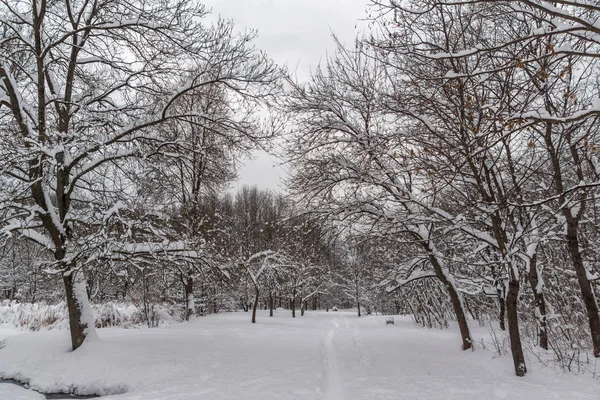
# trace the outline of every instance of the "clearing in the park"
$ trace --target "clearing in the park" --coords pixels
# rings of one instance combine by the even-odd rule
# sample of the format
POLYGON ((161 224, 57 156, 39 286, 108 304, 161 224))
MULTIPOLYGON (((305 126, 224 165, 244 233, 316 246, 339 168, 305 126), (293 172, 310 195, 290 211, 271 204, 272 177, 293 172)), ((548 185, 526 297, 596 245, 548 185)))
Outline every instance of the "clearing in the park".
MULTIPOLYGON (((600 391, 600 383, 591 376, 579 376, 542 365, 534 359, 529 359, 530 370, 525 378, 514 377, 511 356, 499 356, 491 350, 489 328, 475 328, 476 351, 460 351, 457 329, 438 330, 418 328, 409 317, 395 317, 395 325, 386 325, 386 316, 369 316, 358 318, 354 312, 308 312, 304 317, 292 318, 287 311, 277 311, 273 319, 265 311, 259 312, 257 324, 249 324, 249 314, 242 312, 217 314, 180 324, 148 329, 107 328, 98 330, 99 340, 86 342, 81 349, 71 353, 69 333, 64 330, 33 332, 0 330, 0 339, 7 338, 6 347, 0 351, 0 375, 29 382, 31 388, 44 392, 70 392, 105 395, 106 400, 342 400, 429 400, 509 399, 514 400, 596 400, 600 391)), ((0 384, 0 399, 44 399, 38 393, 9 384, 0 384)))

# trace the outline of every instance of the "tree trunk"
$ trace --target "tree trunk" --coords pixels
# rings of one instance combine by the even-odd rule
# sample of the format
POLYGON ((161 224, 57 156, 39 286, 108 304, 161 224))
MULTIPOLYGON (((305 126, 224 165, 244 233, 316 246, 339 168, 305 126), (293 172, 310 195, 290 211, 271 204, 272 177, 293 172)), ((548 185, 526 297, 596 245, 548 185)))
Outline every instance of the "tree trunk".
POLYGON ((425 248, 429 253, 429 259, 438 278, 447 289, 453 308, 462 338, 462 346, 463 350, 467 350, 471 348, 472 344, 472 340, 470 336, 470 331, 460 296, 454 284, 446 273, 441 263, 434 254, 431 253, 430 245, 424 244, 425 248))
POLYGON ((82 271, 76 271, 70 270, 64 273, 63 278, 66 293, 72 346, 72 350, 79 348, 88 337, 92 337, 96 335, 95 330, 94 321, 86 290, 85 282, 82 271))
POLYGON ((274 313, 274 297, 272 293, 270 293, 269 296, 269 312, 270 310, 269 316, 272 317, 273 317, 274 313))
POLYGON ((292 317, 294 318, 296 317, 295 308, 295 298, 292 298, 291 301, 290 308, 291 306, 292 313, 292 317))
POLYGON ((545 295, 544 297, 542 286, 539 286, 540 280, 537 269, 537 255, 535 252, 530 258, 529 282, 534 296, 534 300, 536 308, 536 318, 539 324, 539 346, 548 351, 548 342, 547 321, 545 295))
POLYGON ((506 301, 503 293, 499 289, 498 293, 499 305, 500 308, 499 313, 499 317, 500 329, 502 330, 506 330, 506 301))
MULTIPOLYGON (((579 219, 583 213, 585 205, 585 198, 580 198, 579 209, 578 215, 573 215, 570 207, 563 206, 561 211, 566 221, 567 232, 566 239, 569 256, 575 270, 583 300, 586 308, 595 358, 600 356, 600 318, 598 306, 596 302, 594 293, 590 281, 587 276, 587 272, 582 259, 579 247, 578 235, 579 219)), ((554 172, 554 185, 561 204, 565 204, 566 199, 562 177, 561 161, 552 141, 552 130, 553 124, 550 122, 546 122, 546 132, 544 137, 554 172)), ((579 181, 583 181, 584 179, 580 164, 578 158, 576 147, 570 146, 571 154, 575 163, 576 170, 579 181)))
POLYGON ((144 313, 148 328, 153 327, 154 321, 153 308, 150 303, 149 294, 149 281, 146 269, 142 269, 142 298, 144 313))
POLYGON ((360 296, 359 287, 360 286, 356 285, 355 290, 356 301, 357 307, 358 317, 361 317, 361 313, 360 296))
POLYGON ((305 301, 302 301, 301 299, 301 317, 303 317, 305 312, 305 301))
POLYGON ((185 294, 186 307, 185 316, 185 320, 188 321, 195 313, 195 301, 193 291, 193 280, 192 276, 188 276, 185 282, 184 288, 185 294))
POLYGON ((213 301, 213 314, 217 314, 219 310, 219 306, 217 300, 217 292, 215 288, 215 291, 213 301))
POLYGON ((256 314, 258 306, 259 300, 259 293, 260 295, 259 289, 257 286, 255 289, 255 296, 252 313, 252 323, 256 323, 256 314))
POLYGON ((516 277, 510 277, 508 293, 506 304, 507 317, 511 351, 516 375, 520 377, 524 376, 527 372, 525 360, 522 347, 519 329, 517 309, 517 305, 519 289, 519 282, 516 277))
POLYGON ((590 280, 588 278, 586 269, 583 262, 579 248, 579 244, 577 236, 577 225, 572 218, 567 218, 567 244, 569 255, 573 264, 580 287, 581 292, 588 316, 588 319, 593 347, 594 357, 600 357, 600 319, 598 306, 595 297, 590 280))

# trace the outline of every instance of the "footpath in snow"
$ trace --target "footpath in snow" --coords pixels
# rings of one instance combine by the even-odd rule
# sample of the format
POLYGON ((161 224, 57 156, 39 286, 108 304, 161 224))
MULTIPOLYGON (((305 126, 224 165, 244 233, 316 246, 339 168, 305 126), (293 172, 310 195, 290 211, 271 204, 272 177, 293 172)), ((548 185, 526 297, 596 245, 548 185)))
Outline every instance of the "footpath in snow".
MULTIPOLYGON (((524 379, 513 376, 511 357, 495 357, 494 353, 484 350, 461 352, 458 334, 453 330, 432 330, 416 327, 409 318, 396 317, 396 325, 385 325, 385 317, 356 317, 354 313, 315 312, 293 319, 285 312, 280 311, 273 319, 263 312, 258 314, 258 324, 250 324, 248 313, 229 313, 200 318, 188 323, 152 329, 127 329, 111 328, 99 330, 100 341, 87 343, 76 352, 70 352, 68 331, 22 332, 0 330, 0 340, 8 337, 5 348, 0 350, 0 377, 29 382, 31 388, 44 392, 71 392, 106 395, 105 400, 276 400, 345 400, 411 399, 462 400, 477 399, 544 400, 550 399, 575 400, 600 399, 600 382, 589 376, 577 376, 541 366, 529 359, 530 372, 524 379)), ((0 399, 39 399, 45 397, 10 384, 0 384, 0 399)))

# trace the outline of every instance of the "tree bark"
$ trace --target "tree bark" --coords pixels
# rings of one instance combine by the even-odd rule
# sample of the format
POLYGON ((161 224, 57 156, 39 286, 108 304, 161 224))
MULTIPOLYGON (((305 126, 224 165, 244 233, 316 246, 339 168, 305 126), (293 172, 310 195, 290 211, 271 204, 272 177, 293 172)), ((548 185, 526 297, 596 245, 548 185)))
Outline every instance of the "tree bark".
POLYGON ((506 231, 504 230, 500 216, 497 213, 492 216, 492 222, 494 234, 498 247, 499 252, 502 256, 509 279, 508 284, 508 291, 506 299, 506 311, 511 350, 514 366, 516 376, 524 377, 527 371, 520 335, 518 319, 518 310, 517 305, 520 286, 519 281, 520 274, 516 266, 508 256, 508 251, 506 247, 507 239, 506 231))
POLYGON ((506 302, 504 293, 500 290, 498 290, 499 310, 499 319, 500 329, 502 330, 506 330, 506 302))
POLYGON ((272 317, 273 317, 274 313, 274 297, 272 293, 270 293, 269 296, 269 316, 272 317))
POLYGON ((527 371, 525 360, 520 337, 517 309, 518 294, 519 292, 519 281, 515 277, 511 277, 507 298, 506 305, 510 343, 514 366, 516 375, 520 377, 524 376, 527 371))
POLYGON ((600 357, 600 319, 598 307, 590 280, 588 278, 586 269, 583 262, 579 248, 579 242, 577 236, 577 228, 573 218, 567 218, 567 246, 570 258, 574 267, 587 313, 594 353, 594 357, 600 357))
POLYGON ((292 313, 292 317, 294 318, 296 317, 295 306, 295 298, 292 298, 291 301, 290 308, 291 306, 292 313))
POLYGON ((301 317, 303 317, 305 312, 305 301, 301 301, 301 317))
MULTIPOLYGON (((554 173, 554 183, 556 192, 559 196, 559 202, 563 205, 561 211, 566 221, 567 232, 566 236, 567 248, 571 262, 575 270, 583 300, 586 308, 595 358, 600 356, 600 318, 598 306, 595 297, 590 281, 587 276, 587 272, 580 253, 578 236, 579 220, 583 212, 585 205, 585 197, 580 197, 579 210, 577 214, 573 215, 570 207, 565 206, 566 199, 562 174, 561 160, 552 140, 553 126, 552 122, 547 122, 544 138, 551 162, 554 173)), ((583 173, 576 146, 571 145, 569 146, 579 181, 584 181, 583 173)))
POLYGON ((73 351, 81 346, 88 336, 95 335, 95 328, 90 306, 85 285, 82 272, 69 270, 63 274, 63 279, 67 300, 72 347, 73 351))
POLYGON ((460 296, 455 286, 444 272, 443 267, 435 255, 431 253, 429 245, 425 243, 424 245, 429 254, 429 259, 438 278, 446 288, 450 298, 460 331, 462 340, 462 346, 463 350, 467 350, 471 348, 472 344, 472 340, 470 336, 470 331, 460 296))
POLYGON ((534 300, 536 308, 536 318, 539 324, 539 346, 548 351, 548 342, 547 321, 545 297, 542 290, 538 287, 540 282, 537 269, 537 255, 535 252, 530 258, 529 282, 534 296, 534 300))
POLYGON ((256 314, 258 306, 259 300, 259 296, 260 294, 259 289, 257 286, 255 289, 255 296, 252 313, 252 323, 256 323, 256 314))
POLYGON ((195 310, 193 290, 193 280, 192 276, 188 276, 185 282, 184 288, 185 294, 186 307, 185 316, 185 320, 187 321, 195 314, 195 310))

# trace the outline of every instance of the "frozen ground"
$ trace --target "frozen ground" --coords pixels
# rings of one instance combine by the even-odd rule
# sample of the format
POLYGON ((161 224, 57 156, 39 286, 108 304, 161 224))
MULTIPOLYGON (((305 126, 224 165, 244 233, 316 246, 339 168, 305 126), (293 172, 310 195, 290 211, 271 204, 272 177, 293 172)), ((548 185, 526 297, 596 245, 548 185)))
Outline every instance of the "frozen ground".
MULTIPOLYGON (((69 340, 67 331, 46 331, 14 335, 14 331, 0 330, 0 339, 11 335, 0 353, 0 378, 12 378, 29 382, 32 388, 46 392, 75 391, 81 394, 95 393, 107 395, 106 400, 235 400, 301 399, 306 400, 449 399, 574 400, 598 399, 600 382, 590 377, 563 374, 530 361, 530 373, 524 378, 513 377, 511 357, 495 357, 491 351, 462 352, 459 348, 459 339, 455 330, 433 330, 418 328, 407 318, 396 317, 396 324, 385 326, 385 317, 357 317, 352 313, 315 312, 293 319, 286 312, 271 318, 261 311, 256 325, 250 324, 248 313, 231 313, 201 318, 188 323, 152 329, 129 329, 109 328, 99 330, 100 341, 89 343, 74 353, 68 352, 69 340)), ((7 384, 0 384, 0 399, 40 399, 39 395, 7 384)))

